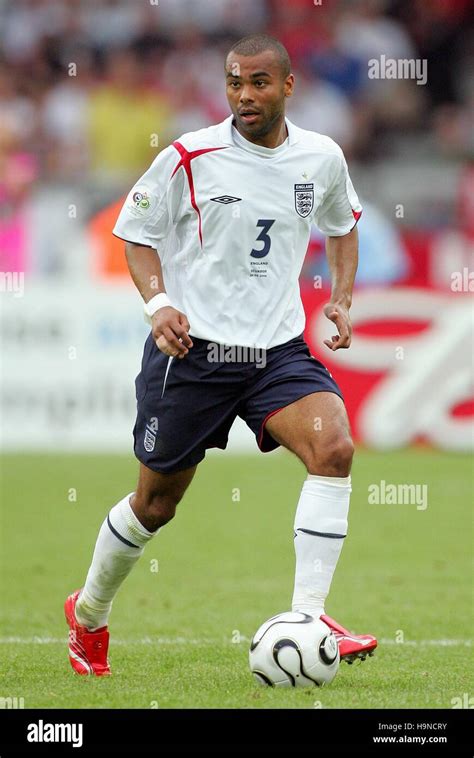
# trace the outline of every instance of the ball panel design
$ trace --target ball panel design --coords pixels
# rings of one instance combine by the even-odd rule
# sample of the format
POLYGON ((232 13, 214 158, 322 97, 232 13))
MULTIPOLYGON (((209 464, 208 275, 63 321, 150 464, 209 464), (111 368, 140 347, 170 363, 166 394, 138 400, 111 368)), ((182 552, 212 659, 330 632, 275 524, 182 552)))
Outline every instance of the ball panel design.
POLYGON ((286 613, 279 614, 272 617, 262 624, 254 635, 251 642, 250 649, 254 650, 268 630, 274 625, 279 623, 298 624, 305 624, 313 622, 314 620, 310 615, 299 612, 284 612, 286 613))
POLYGON ((339 668, 339 651, 336 638, 328 626, 320 620, 303 613, 286 612, 272 617, 258 629, 252 640, 249 653, 250 669, 259 682, 275 686, 294 687, 323 686, 333 680, 339 668))

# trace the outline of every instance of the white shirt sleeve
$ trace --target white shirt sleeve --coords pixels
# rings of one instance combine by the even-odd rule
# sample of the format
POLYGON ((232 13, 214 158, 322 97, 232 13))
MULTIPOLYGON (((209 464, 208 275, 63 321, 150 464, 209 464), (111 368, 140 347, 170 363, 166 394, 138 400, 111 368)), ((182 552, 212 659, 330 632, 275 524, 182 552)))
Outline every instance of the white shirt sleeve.
POLYGON ((167 235, 171 222, 169 182, 174 169, 179 161, 179 156, 175 148, 169 146, 159 153, 151 165, 130 191, 119 215, 113 231, 114 235, 127 241, 155 248, 167 235))
POLYGON ((362 212, 362 208, 350 178, 346 161, 340 148, 339 152, 335 178, 315 213, 315 222, 321 232, 327 236, 342 236, 350 232, 356 224, 362 212))

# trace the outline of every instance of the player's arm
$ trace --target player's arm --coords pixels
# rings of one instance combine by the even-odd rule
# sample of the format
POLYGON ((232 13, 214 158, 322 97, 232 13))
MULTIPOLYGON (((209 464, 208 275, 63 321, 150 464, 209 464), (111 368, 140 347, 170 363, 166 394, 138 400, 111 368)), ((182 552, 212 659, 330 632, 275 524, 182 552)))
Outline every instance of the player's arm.
MULTIPOLYGON (((193 344, 188 334, 190 326, 185 314, 170 306, 159 307, 152 317, 151 327, 153 336, 158 348, 165 354, 182 358, 188 353, 193 344)), ((156 295, 165 291, 160 259, 155 249, 142 245, 126 241, 126 259, 131 276, 144 301, 148 302, 156 295)))
POLYGON ((329 236, 326 240, 326 253, 331 276, 332 285, 330 302, 324 306, 324 312, 326 317, 335 323, 338 331, 337 335, 332 336, 331 340, 323 340, 327 347, 334 351, 340 348, 347 348, 351 345, 352 327, 349 312, 352 301, 352 293, 358 261, 358 233, 355 226, 349 233, 341 236, 329 236))

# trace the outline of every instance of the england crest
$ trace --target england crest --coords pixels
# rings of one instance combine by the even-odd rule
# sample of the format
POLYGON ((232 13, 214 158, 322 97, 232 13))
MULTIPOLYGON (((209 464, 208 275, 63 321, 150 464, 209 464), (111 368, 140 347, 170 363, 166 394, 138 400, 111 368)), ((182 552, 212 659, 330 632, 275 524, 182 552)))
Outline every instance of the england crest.
POLYGON ((295 199, 295 208, 297 212, 301 217, 305 218, 312 212, 314 205, 314 183, 301 183, 294 185, 295 199))

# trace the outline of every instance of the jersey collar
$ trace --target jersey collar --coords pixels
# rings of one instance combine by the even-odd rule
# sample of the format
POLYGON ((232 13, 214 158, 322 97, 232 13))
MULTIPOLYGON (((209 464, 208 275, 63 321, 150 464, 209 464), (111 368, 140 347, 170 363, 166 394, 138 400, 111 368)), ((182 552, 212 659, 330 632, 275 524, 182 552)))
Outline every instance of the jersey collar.
MULTIPOLYGON (((219 136, 222 142, 229 145, 235 145, 232 135, 232 130, 233 114, 220 123, 219 136)), ((285 117, 285 120, 288 132, 288 145, 290 146, 299 141, 298 129, 289 119, 285 117)))

